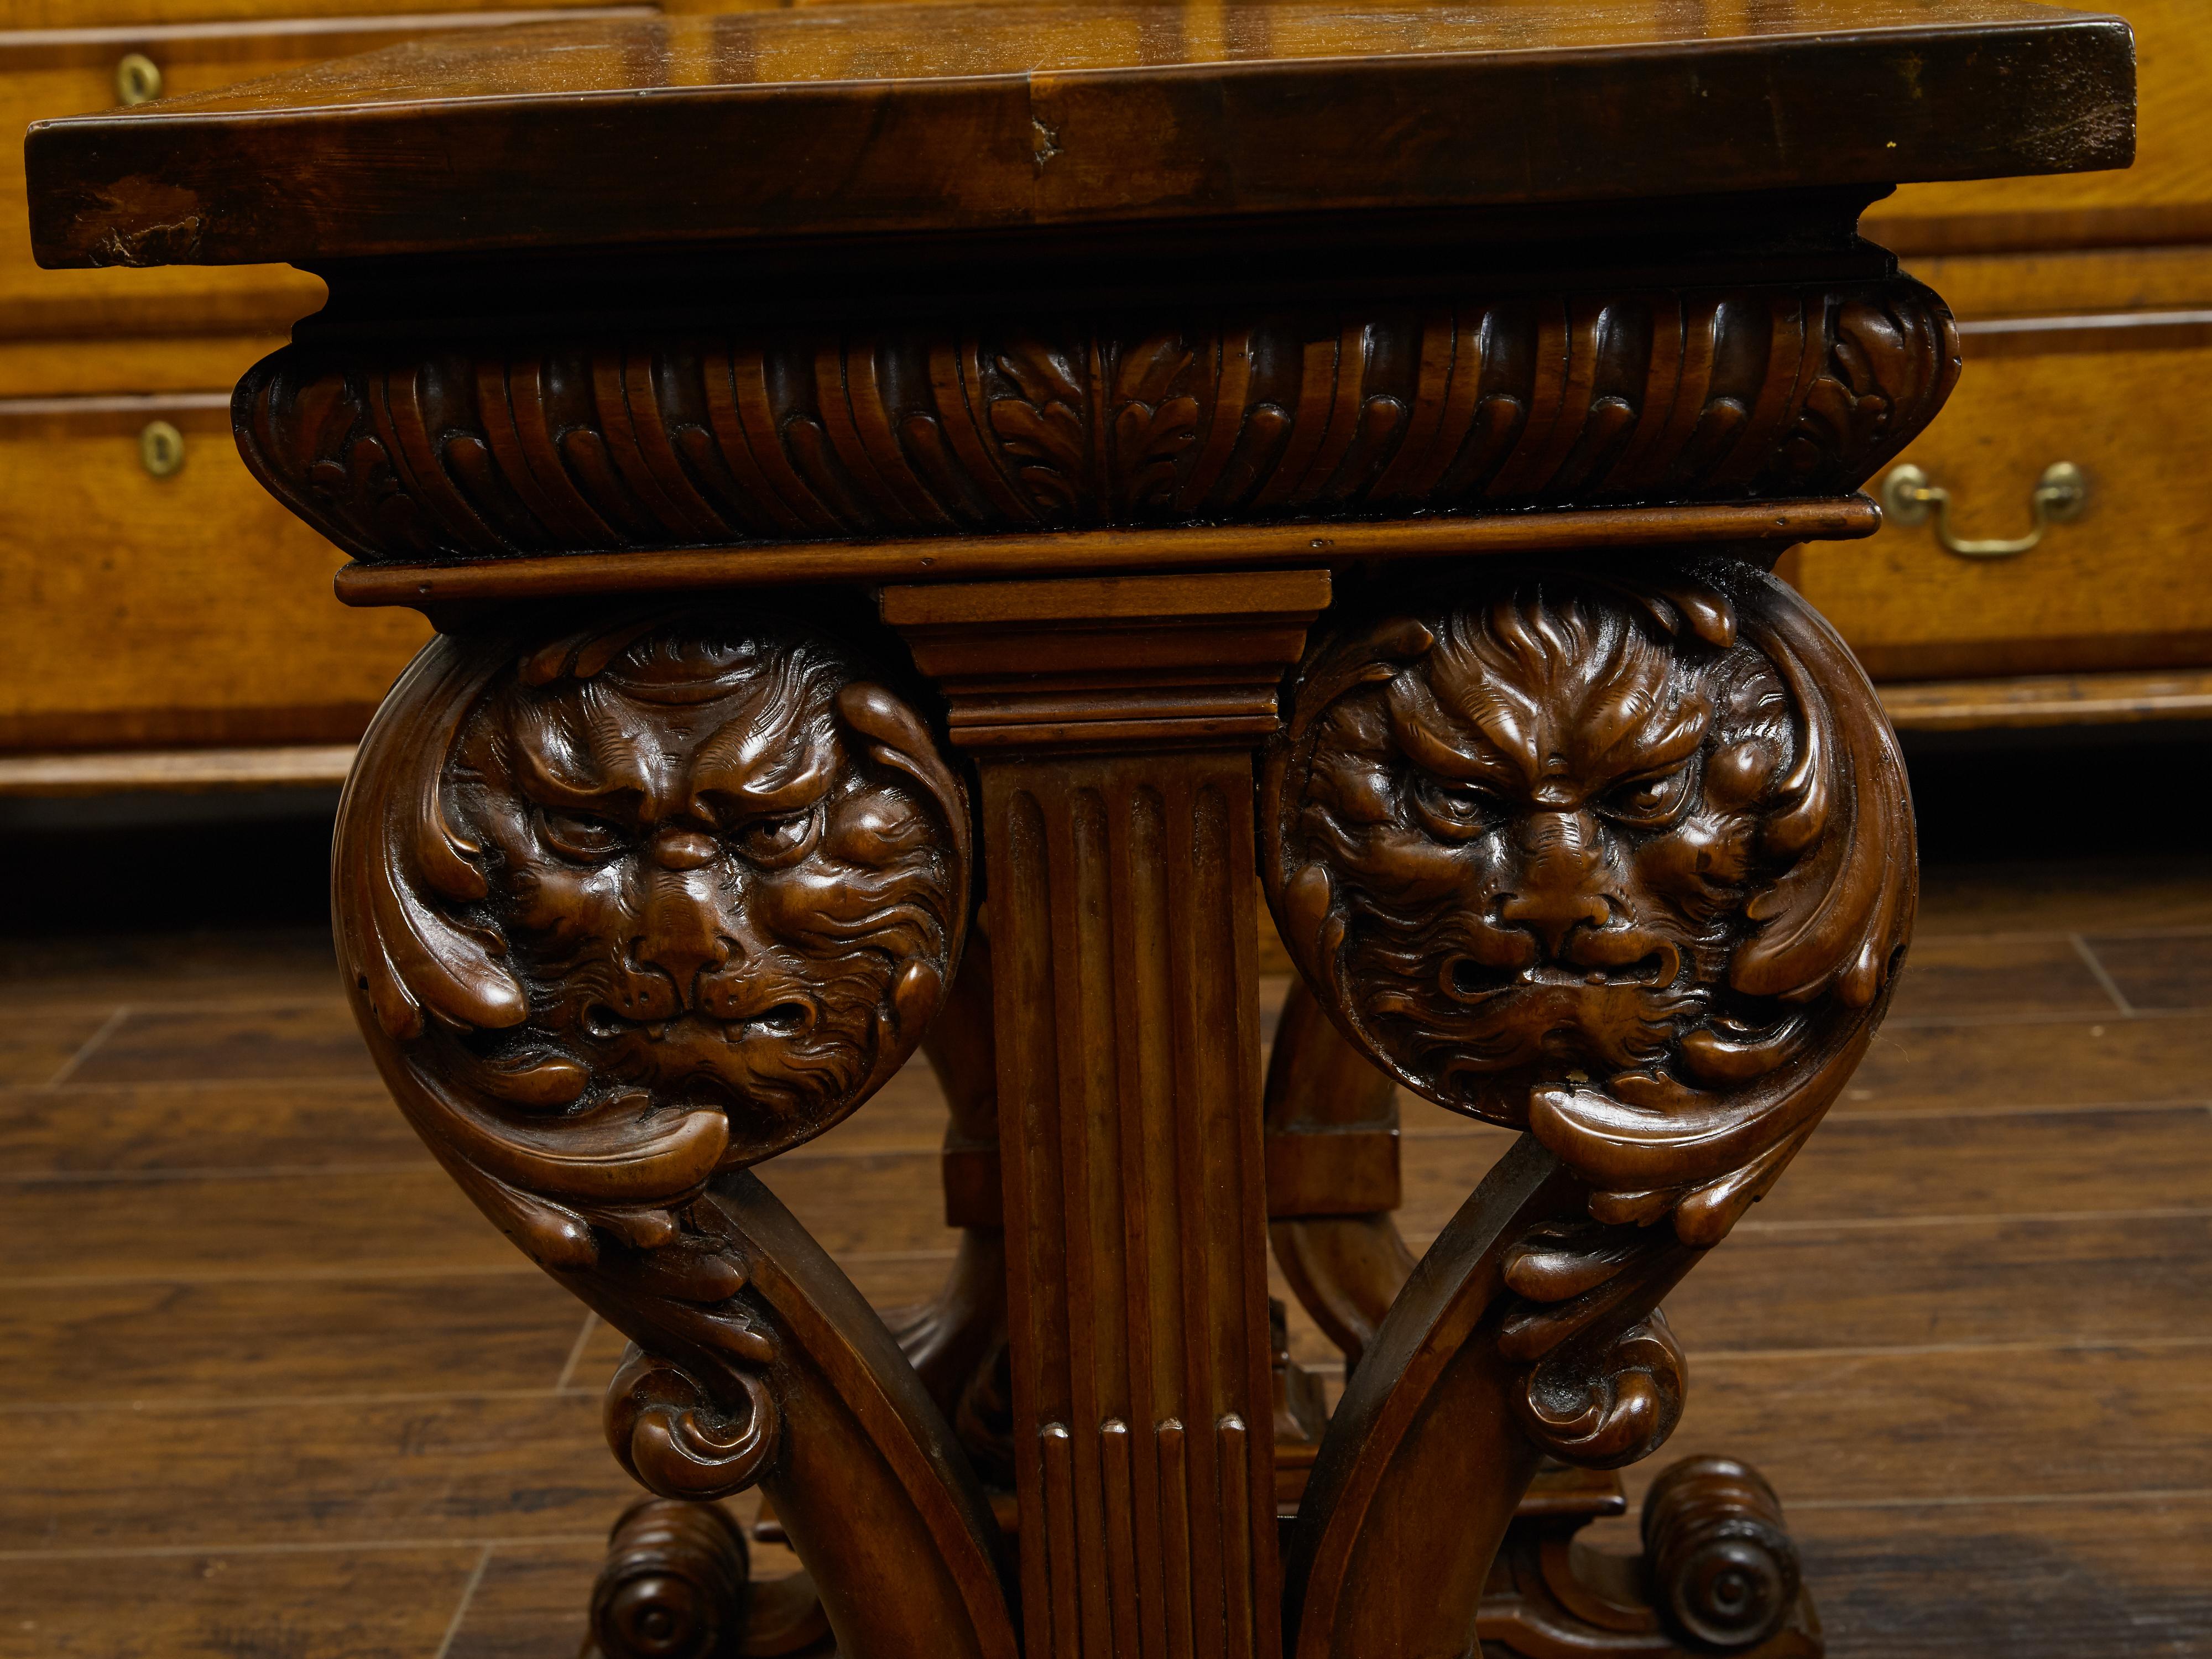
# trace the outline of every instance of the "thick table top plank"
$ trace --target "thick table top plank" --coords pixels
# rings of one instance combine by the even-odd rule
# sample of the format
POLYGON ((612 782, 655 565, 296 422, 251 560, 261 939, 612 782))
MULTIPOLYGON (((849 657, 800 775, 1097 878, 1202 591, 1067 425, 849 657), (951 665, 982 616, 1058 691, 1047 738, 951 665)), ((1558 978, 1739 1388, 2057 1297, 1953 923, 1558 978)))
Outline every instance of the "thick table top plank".
POLYGON ((1594 7, 1579 0, 1486 0, 1481 4, 1041 0, 1041 3, 823 6, 717 16, 550 24, 424 41, 214 94, 36 125, 27 140, 35 247, 46 265, 337 260, 375 256, 783 236, 926 232, 1275 214, 1542 204, 2069 171, 2127 165, 2133 150, 2133 40, 2120 20, 2000 0, 1801 0, 1773 8, 1675 0, 1594 7))

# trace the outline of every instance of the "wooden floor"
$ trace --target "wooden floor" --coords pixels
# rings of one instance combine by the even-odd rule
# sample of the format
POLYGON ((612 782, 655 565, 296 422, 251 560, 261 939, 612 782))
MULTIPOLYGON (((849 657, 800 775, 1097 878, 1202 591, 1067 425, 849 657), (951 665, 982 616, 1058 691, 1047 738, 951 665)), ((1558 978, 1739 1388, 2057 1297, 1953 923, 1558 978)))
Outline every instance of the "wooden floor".
MULTIPOLYGON (((253 1659, 567 1659, 606 1525, 628 1496, 597 1427, 599 1393, 620 1345, 521 1261, 433 1167, 382 1096, 336 992, 325 941, 296 933, 111 945, 0 944, 0 1654, 253 1659)), ((1778 1190, 1669 1304, 1693 1367, 1689 1412, 1661 1459, 1715 1449, 1754 1460, 1783 1492, 1837 1656, 2212 1655, 2212 863, 2012 867, 1931 878, 1914 962, 1873 1060, 1778 1190)), ((773 1166, 769 1179, 880 1304, 920 1297, 942 1271, 933 1089, 914 1070, 830 1138, 773 1166)), ((1447 1216, 1499 1144, 1495 1134, 1409 1104, 1406 1229, 1418 1241, 1447 1216)))

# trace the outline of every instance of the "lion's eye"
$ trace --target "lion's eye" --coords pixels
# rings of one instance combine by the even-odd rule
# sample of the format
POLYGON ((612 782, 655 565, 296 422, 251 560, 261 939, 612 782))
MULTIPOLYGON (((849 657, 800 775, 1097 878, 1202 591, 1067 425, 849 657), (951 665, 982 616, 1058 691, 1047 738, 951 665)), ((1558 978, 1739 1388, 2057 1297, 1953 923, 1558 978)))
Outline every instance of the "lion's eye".
POLYGON ((1686 764, 1665 774, 1632 780, 1613 788, 1598 804, 1600 811, 1611 820, 1634 827, 1658 827, 1672 822, 1689 799, 1691 769, 1686 764))
POLYGON ((1431 830, 1451 839, 1467 839, 1486 831, 1505 816, 1505 805, 1497 795, 1480 786, 1465 781, 1447 780, 1425 775, 1417 781, 1413 793, 1417 811, 1431 830))
POLYGON ((623 848, 627 840, 618 827, 604 818, 587 812, 548 808, 541 809, 540 820, 544 838, 565 857, 574 861, 592 864, 603 863, 623 848))
POLYGON ((781 867, 795 862, 810 850, 815 840, 819 815, 811 810, 780 817, 758 819, 744 826, 736 837, 739 851, 752 862, 769 867, 781 867))

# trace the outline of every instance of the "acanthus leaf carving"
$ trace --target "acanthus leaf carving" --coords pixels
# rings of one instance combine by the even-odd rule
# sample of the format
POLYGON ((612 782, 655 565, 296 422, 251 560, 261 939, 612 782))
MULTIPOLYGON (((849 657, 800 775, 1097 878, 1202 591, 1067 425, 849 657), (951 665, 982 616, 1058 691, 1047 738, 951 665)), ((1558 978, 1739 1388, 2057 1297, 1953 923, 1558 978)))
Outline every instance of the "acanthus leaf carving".
POLYGON ((1545 506, 1709 501, 1849 492, 1934 416, 1957 373, 1956 333, 1940 300, 1907 278, 1731 289, 1447 295, 1415 311, 1394 303, 1311 313, 888 325, 832 337, 801 329, 531 339, 495 355, 304 341, 264 361, 240 384, 233 417, 246 462, 277 497, 361 559, 413 561, 808 539, 1516 510, 1545 506))
POLYGON ((954 975, 969 916, 969 799, 921 713, 847 645, 811 625, 763 612, 689 604, 544 620, 434 641, 411 666, 366 738, 343 807, 334 868, 342 960, 362 1028, 392 1092, 440 1162, 521 1247, 634 1342, 606 1401, 608 1438, 625 1468, 661 1495, 701 1501, 763 1483, 799 1534, 842 1499, 830 1470, 878 1509, 922 1576, 907 1626, 891 1631, 846 1576, 825 1579, 822 1602, 848 1653, 901 1654, 917 1631, 953 1651, 1012 1659, 1013 1644, 987 1509, 954 1438, 876 1315, 748 1169, 825 1131, 860 1105, 916 1049, 954 975))
POLYGON ((1592 1217, 1633 1227, 1665 1220, 1683 1245, 1710 1247, 1765 1190, 1843 1086, 1880 1012, 1909 930, 1913 891, 1902 764, 1863 678, 1832 633, 1771 577, 1717 560, 1669 577, 1595 567, 1486 576, 1475 592, 1340 629, 1310 653, 1267 775, 1279 854, 1266 872, 1286 942, 1346 1034, 1407 1086, 1450 1109, 1528 1130, 1589 1185, 1592 1217))
MULTIPOLYGON (((1714 555, 1488 568, 1412 592, 1381 586, 1309 646, 1261 779, 1264 876, 1279 927, 1315 999, 1355 1050, 1436 1104, 1525 1131, 1429 1249, 1373 1334, 1321 1448, 1288 1555, 1299 1659, 1364 1656, 1382 1607, 1370 1577, 1418 1544, 1418 1571, 1443 1591, 1394 1638, 1393 1652, 1448 1651, 1476 1628, 1491 1560, 1510 1516, 1497 1499, 1534 1475, 1540 1454, 1592 1468, 1618 1467, 1655 1450, 1680 1419, 1686 1366, 1658 1304, 1778 1177, 1841 1091, 1890 999, 1914 910, 1911 823, 1894 736, 1849 653, 1793 593, 1755 567, 1714 555), (1447 1540, 1421 1534, 1422 1520, 1447 1501, 1468 1509, 1469 1525, 1447 1540)), ((1781 1590, 1763 1629, 1792 1613, 1781 1590)))

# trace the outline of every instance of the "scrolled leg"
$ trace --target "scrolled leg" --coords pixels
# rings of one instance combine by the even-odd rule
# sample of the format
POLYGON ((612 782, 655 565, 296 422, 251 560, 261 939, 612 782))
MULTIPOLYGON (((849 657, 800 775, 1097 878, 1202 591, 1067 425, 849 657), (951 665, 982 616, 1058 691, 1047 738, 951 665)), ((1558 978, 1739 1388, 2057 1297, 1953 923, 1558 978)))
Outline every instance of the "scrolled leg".
POLYGON ((1012 1659, 1014 1645, 988 1509, 950 1430, 880 1319, 749 1169, 825 1131, 863 1103, 915 1050, 955 976, 968 916, 969 803, 915 708, 848 645, 799 620, 692 602, 435 640, 409 670, 368 733, 342 810, 333 875, 342 959, 364 1034, 393 1095, 438 1159, 496 1225, 634 1342, 607 1399, 609 1440, 627 1468, 663 1498, 709 1500, 758 1483, 775 1502, 847 1659, 927 1651, 1012 1659))
POLYGON ((1498 568, 1353 610, 1308 650, 1261 782, 1263 871, 1280 931, 1318 1002, 1348 1041, 1404 1085, 1443 1107, 1526 1132, 1437 1240, 1378 1329, 1323 1444, 1291 1543, 1289 1597, 1300 1659, 1451 1651, 1473 1627, 1488 1565, 1541 1455, 1596 1468, 1633 1462, 1662 1443, 1680 1413, 1685 1369, 1658 1303, 1777 1179, 1842 1090, 1887 1003, 1914 911, 1912 833, 1900 758, 1870 688, 1832 631, 1759 568, 1715 554, 1673 562, 1498 568), (1437 1591, 1407 1607, 1393 1586, 1412 1579, 1437 1591))

